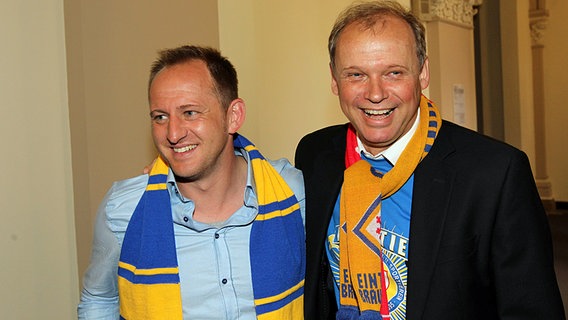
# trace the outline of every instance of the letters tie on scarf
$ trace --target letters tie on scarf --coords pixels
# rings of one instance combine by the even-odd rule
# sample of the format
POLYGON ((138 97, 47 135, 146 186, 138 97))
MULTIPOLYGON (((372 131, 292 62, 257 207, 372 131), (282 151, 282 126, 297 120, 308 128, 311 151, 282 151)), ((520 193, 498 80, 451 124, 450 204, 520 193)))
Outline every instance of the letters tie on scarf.
POLYGON ((357 138, 353 126, 348 127, 347 144, 345 159, 347 168, 344 173, 344 182, 342 187, 340 204, 340 307, 337 316, 337 320, 372 319, 390 319, 388 304, 389 294, 383 262, 382 247, 377 237, 380 232, 381 201, 396 193, 412 175, 419 162, 426 156, 432 146, 441 124, 441 118, 434 104, 422 95, 420 105, 420 122, 418 128, 401 155, 395 166, 383 176, 373 170, 368 162, 360 159, 360 154, 356 152, 357 138), (376 288, 360 287, 366 281, 357 281, 362 278, 375 280, 376 288))
MULTIPOLYGON (((252 143, 242 136, 236 135, 233 147, 245 150, 249 155, 251 163, 259 206, 258 213, 252 226, 250 238, 250 254, 252 282, 257 318, 263 320, 287 319, 292 320, 303 319, 303 299, 305 267, 305 234, 299 204, 291 189, 280 175, 261 154, 252 143)), ((121 251, 118 273, 118 281, 121 319, 182 319, 182 305, 179 273, 169 193, 166 186, 169 167, 159 156, 149 174, 148 185, 133 214, 127 228, 121 251)))

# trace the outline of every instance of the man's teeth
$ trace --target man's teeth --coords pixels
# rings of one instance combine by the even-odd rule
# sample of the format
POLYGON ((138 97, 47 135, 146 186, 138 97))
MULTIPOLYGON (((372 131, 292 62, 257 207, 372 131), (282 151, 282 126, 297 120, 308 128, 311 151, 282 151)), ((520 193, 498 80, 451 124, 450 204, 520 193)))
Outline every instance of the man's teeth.
POLYGON ((387 116, 392 113, 392 112, 394 109, 383 110, 365 109, 364 111, 367 115, 374 116, 387 116))
POLYGON ((195 145, 188 145, 190 146, 186 146, 181 148, 173 148, 174 152, 179 153, 186 152, 195 148, 197 146, 195 145))

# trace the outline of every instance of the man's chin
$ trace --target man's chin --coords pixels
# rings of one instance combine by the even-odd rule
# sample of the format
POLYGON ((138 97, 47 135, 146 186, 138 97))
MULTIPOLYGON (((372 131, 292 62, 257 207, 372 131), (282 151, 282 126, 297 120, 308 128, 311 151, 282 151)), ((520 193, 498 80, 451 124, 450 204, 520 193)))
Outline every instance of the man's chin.
POLYGON ((197 180, 197 177, 193 176, 184 176, 176 175, 174 172, 174 176, 177 183, 188 183, 193 182, 197 180))

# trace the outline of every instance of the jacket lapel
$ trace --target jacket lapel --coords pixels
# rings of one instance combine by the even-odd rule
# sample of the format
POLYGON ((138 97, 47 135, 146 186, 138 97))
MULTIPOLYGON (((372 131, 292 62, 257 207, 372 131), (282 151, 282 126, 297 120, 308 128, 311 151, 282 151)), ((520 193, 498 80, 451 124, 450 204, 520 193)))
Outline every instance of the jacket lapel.
POLYGON ((444 159, 453 152, 454 148, 449 140, 442 127, 431 151, 418 166, 415 172, 414 179, 413 198, 410 229, 410 240, 408 264, 407 319, 420 319, 428 300, 429 289, 436 262, 448 209, 448 205, 452 190, 455 173, 452 168, 444 163, 444 159))
MULTIPOLYGON (((318 182, 316 188, 312 188, 311 193, 311 198, 307 196, 307 206, 316 205, 322 206, 310 212, 321 212, 326 214, 326 216, 314 215, 307 216, 307 227, 314 235, 315 239, 324 239, 328 226, 324 221, 329 221, 331 217, 337 196, 343 182, 343 173, 345 169, 344 159, 345 147, 345 134, 331 137, 333 149, 329 149, 316 155, 316 163, 322 164, 314 170, 312 180, 318 182), (315 221, 308 221, 311 217, 315 221)), ((313 236, 308 233, 308 237, 313 236)))

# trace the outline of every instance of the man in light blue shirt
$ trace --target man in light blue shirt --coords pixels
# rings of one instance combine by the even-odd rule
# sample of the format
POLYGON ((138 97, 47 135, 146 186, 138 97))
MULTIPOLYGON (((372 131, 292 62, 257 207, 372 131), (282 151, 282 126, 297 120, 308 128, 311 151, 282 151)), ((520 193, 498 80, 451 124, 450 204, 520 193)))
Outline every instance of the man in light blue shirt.
MULTIPOLYGON (((149 86, 150 112, 154 142, 167 168, 163 185, 169 199, 177 264, 176 269, 179 274, 179 292, 181 296, 181 311, 184 319, 256 319, 259 314, 268 314, 274 319, 303 319, 304 237, 303 233, 304 205, 303 175, 286 160, 266 161, 254 146, 238 144, 236 140, 249 142, 237 133, 245 118, 245 103, 238 97, 236 72, 230 63, 214 49, 189 46, 161 51, 160 58, 153 64, 149 86), (292 287, 282 291, 289 297, 282 298, 281 292, 265 293, 289 285, 282 283, 269 283, 277 272, 295 274, 292 287), (274 215, 284 220, 268 233, 259 225, 274 220, 274 215), (282 210, 272 211, 276 202, 291 204, 282 210), (287 193, 286 200, 272 201, 273 195, 287 193), (272 175, 279 183, 269 183, 263 180, 272 175), (292 236, 299 229, 302 236, 292 236)), ((136 314, 147 305, 149 310, 157 310, 154 315, 144 314, 148 319, 161 318, 170 307, 151 299, 121 298, 128 287, 133 285, 128 275, 125 286, 118 265, 126 265, 135 276, 142 278, 150 271, 123 263, 125 235, 135 233, 128 227, 144 196, 151 191, 151 173, 114 183, 101 204, 97 215, 91 263, 84 277, 84 285, 78 310, 79 319, 116 319, 136 314)), ((135 246, 140 255, 158 255, 158 264, 160 252, 149 253, 144 245, 135 246)), ((149 286, 154 284, 142 283, 133 286, 149 286)), ((135 289, 130 297, 139 297, 135 289)))

